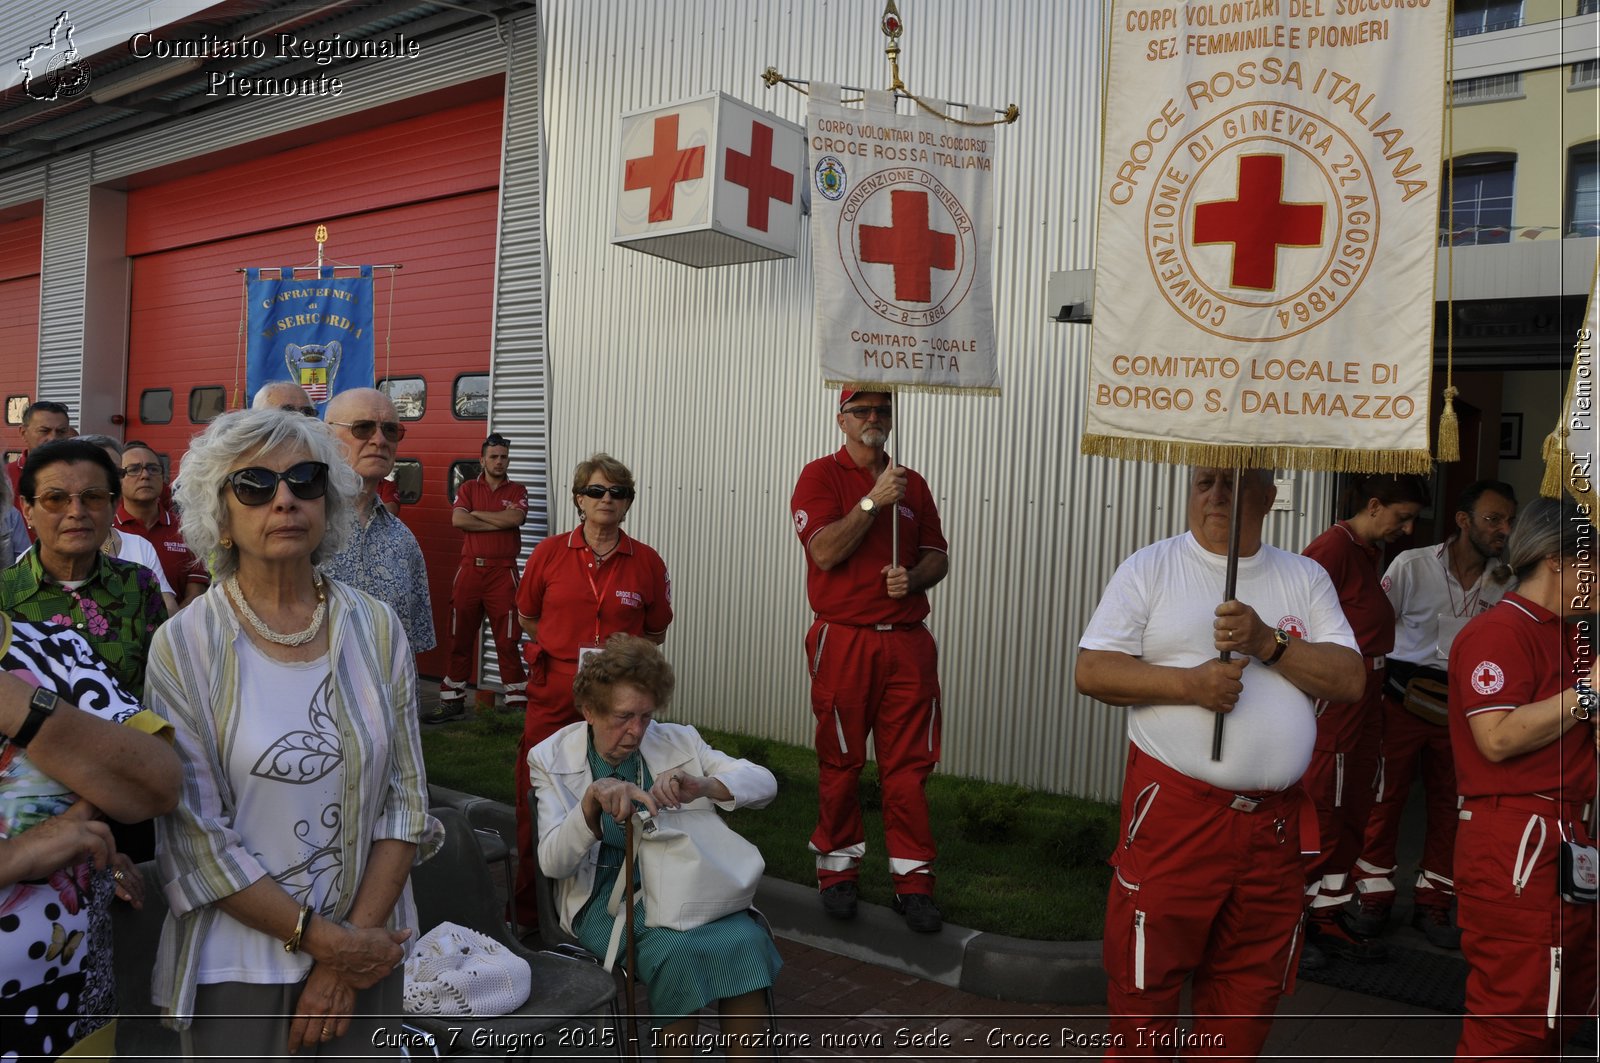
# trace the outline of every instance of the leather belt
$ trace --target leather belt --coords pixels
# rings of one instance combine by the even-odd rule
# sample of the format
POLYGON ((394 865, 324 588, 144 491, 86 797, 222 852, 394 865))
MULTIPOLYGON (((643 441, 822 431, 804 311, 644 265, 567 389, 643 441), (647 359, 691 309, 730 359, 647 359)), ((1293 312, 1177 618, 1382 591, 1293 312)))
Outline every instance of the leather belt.
POLYGON ((1463 797, 1462 808, 1468 810, 1504 809, 1544 816, 1556 816, 1562 819, 1587 821, 1590 806, 1582 800, 1558 801, 1552 797, 1536 794, 1472 796, 1463 797))
POLYGON ((474 567, 490 567, 494 568, 505 567, 515 567, 516 559, 497 558, 471 557, 463 560, 470 561, 474 567))

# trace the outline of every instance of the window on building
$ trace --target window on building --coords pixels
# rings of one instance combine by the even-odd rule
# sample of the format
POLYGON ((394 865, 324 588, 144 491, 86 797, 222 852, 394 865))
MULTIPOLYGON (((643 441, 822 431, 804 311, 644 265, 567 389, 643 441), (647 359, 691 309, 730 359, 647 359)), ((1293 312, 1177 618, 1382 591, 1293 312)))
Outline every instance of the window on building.
POLYGON ((1459 37, 1514 28, 1522 24, 1522 0, 1457 0, 1455 5, 1454 34, 1459 37))
POLYGON ((395 405, 399 419, 405 421, 420 420, 425 414, 427 389, 425 380, 421 377, 387 377, 378 382, 377 389, 386 394, 395 405))
POLYGON ((1566 236, 1600 236, 1600 141, 1591 141, 1572 148, 1569 153, 1567 173, 1567 217, 1566 236))
POLYGON ((166 483, 170 484, 172 480, 172 466, 170 454, 164 453, 158 453, 157 458, 163 470, 163 476, 166 483))
POLYGON ((6 425, 18 426, 22 424, 23 413, 31 402, 30 395, 13 395, 6 398, 5 421, 6 425))
POLYGON ((22 454, 21 450, 8 449, 3 452, 0 457, 8 464, 21 458, 22 454))
POLYGON ((189 418, 192 423, 209 423, 226 410, 226 390, 219 386, 204 386, 192 389, 189 398, 189 418))
POLYGON ((1447 180, 1445 188, 1447 196, 1441 199, 1440 214, 1441 243, 1457 246, 1502 243, 1509 241, 1512 216, 1515 155, 1506 153, 1465 156, 1454 161, 1454 185, 1447 180))
POLYGON ((457 377, 454 384, 452 404, 455 418, 471 420, 487 420, 489 401, 489 374, 465 374, 457 377))
MULTIPOLYGON (((1600 83, 1600 59, 1591 59, 1573 64, 1569 87, 1575 89, 1591 88, 1600 83)), ((1600 0, 1595 1, 1600 4, 1600 0)))
POLYGON ((1519 98, 1523 96, 1522 76, 1519 72, 1456 80, 1452 84, 1452 102, 1457 105, 1463 105, 1519 98))
POLYGON ((1600 12, 1600 0, 1578 0, 1577 15, 1585 15, 1600 12))
POLYGON ((480 475, 482 470, 481 462, 477 459, 456 461, 452 463, 449 470, 447 489, 448 501, 452 506, 459 489, 463 483, 480 475))
POLYGON ((173 394, 170 388, 145 389, 140 395, 139 416, 142 424, 162 424, 171 423, 173 416, 173 394))
POLYGON ((423 492, 423 465, 418 459, 396 459, 393 471, 393 478, 396 488, 398 501, 402 504, 414 504, 421 499, 423 492))

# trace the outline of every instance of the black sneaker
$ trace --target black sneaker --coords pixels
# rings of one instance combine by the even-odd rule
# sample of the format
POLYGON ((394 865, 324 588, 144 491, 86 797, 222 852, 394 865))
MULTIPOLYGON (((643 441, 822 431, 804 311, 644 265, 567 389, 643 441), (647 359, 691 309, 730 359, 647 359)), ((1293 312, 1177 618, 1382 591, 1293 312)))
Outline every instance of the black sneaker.
POLYGON ((909 929, 919 933, 933 933, 942 930, 942 914, 930 895, 917 893, 910 894, 896 894, 893 906, 895 911, 903 916, 909 929))
POLYGON ((1335 912, 1332 918, 1316 918, 1308 921, 1308 934, 1307 947, 1315 946, 1328 956, 1359 964, 1386 962, 1388 958, 1387 948, 1382 941, 1363 938, 1355 934, 1348 924, 1348 920, 1342 912, 1335 912))
POLYGON ((1429 943, 1438 948, 1452 950, 1459 950, 1461 946, 1461 931, 1454 923, 1449 909, 1432 906, 1418 906, 1413 913, 1411 922, 1413 926, 1421 932, 1429 943))
POLYGON ((420 717, 422 724, 437 725, 463 718, 465 714, 464 700, 448 703, 442 702, 435 710, 420 717))
POLYGON ((1326 953, 1308 940, 1303 943, 1298 965, 1299 971, 1319 971, 1324 969, 1329 965, 1330 961, 1326 953))
POLYGON ((1383 936, 1387 932, 1391 911, 1390 907, 1369 903, 1362 903, 1357 913, 1349 919, 1349 927, 1353 933, 1364 938, 1375 938, 1383 936))
POLYGON ((843 920, 853 919, 857 916, 858 891, 857 882, 846 880, 820 890, 822 906, 826 914, 833 918, 843 920))

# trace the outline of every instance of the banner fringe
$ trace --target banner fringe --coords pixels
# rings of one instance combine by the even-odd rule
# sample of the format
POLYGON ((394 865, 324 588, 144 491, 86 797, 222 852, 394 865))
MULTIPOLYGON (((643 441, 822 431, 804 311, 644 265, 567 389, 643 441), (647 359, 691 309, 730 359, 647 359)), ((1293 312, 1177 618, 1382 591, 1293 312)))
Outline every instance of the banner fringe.
POLYGON ((1287 469, 1334 472, 1431 474, 1435 462, 1427 450, 1362 450, 1358 449, 1206 443, 1092 434, 1083 437, 1081 452, 1087 455, 1127 460, 1208 467, 1229 468, 1233 467, 1287 469))
POLYGON ((977 395, 991 397, 999 397, 1002 391, 998 386, 988 387, 893 383, 878 381, 857 382, 826 379, 822 382, 825 389, 832 390, 850 389, 890 394, 902 392, 914 392, 940 394, 977 395))

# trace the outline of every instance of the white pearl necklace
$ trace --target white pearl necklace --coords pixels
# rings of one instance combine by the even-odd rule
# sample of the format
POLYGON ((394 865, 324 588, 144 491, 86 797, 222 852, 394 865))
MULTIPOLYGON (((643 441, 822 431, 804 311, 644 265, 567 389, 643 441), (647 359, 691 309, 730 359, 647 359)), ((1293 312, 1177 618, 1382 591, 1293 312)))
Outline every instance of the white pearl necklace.
POLYGON ((227 579, 225 586, 235 604, 254 630, 263 638, 275 644, 294 647, 304 645, 315 637, 323 624, 326 613, 326 596, 322 578, 317 575, 313 576, 318 602, 308 627, 298 632, 283 634, 269 628, 251 608, 242 594, 235 574, 227 579))

